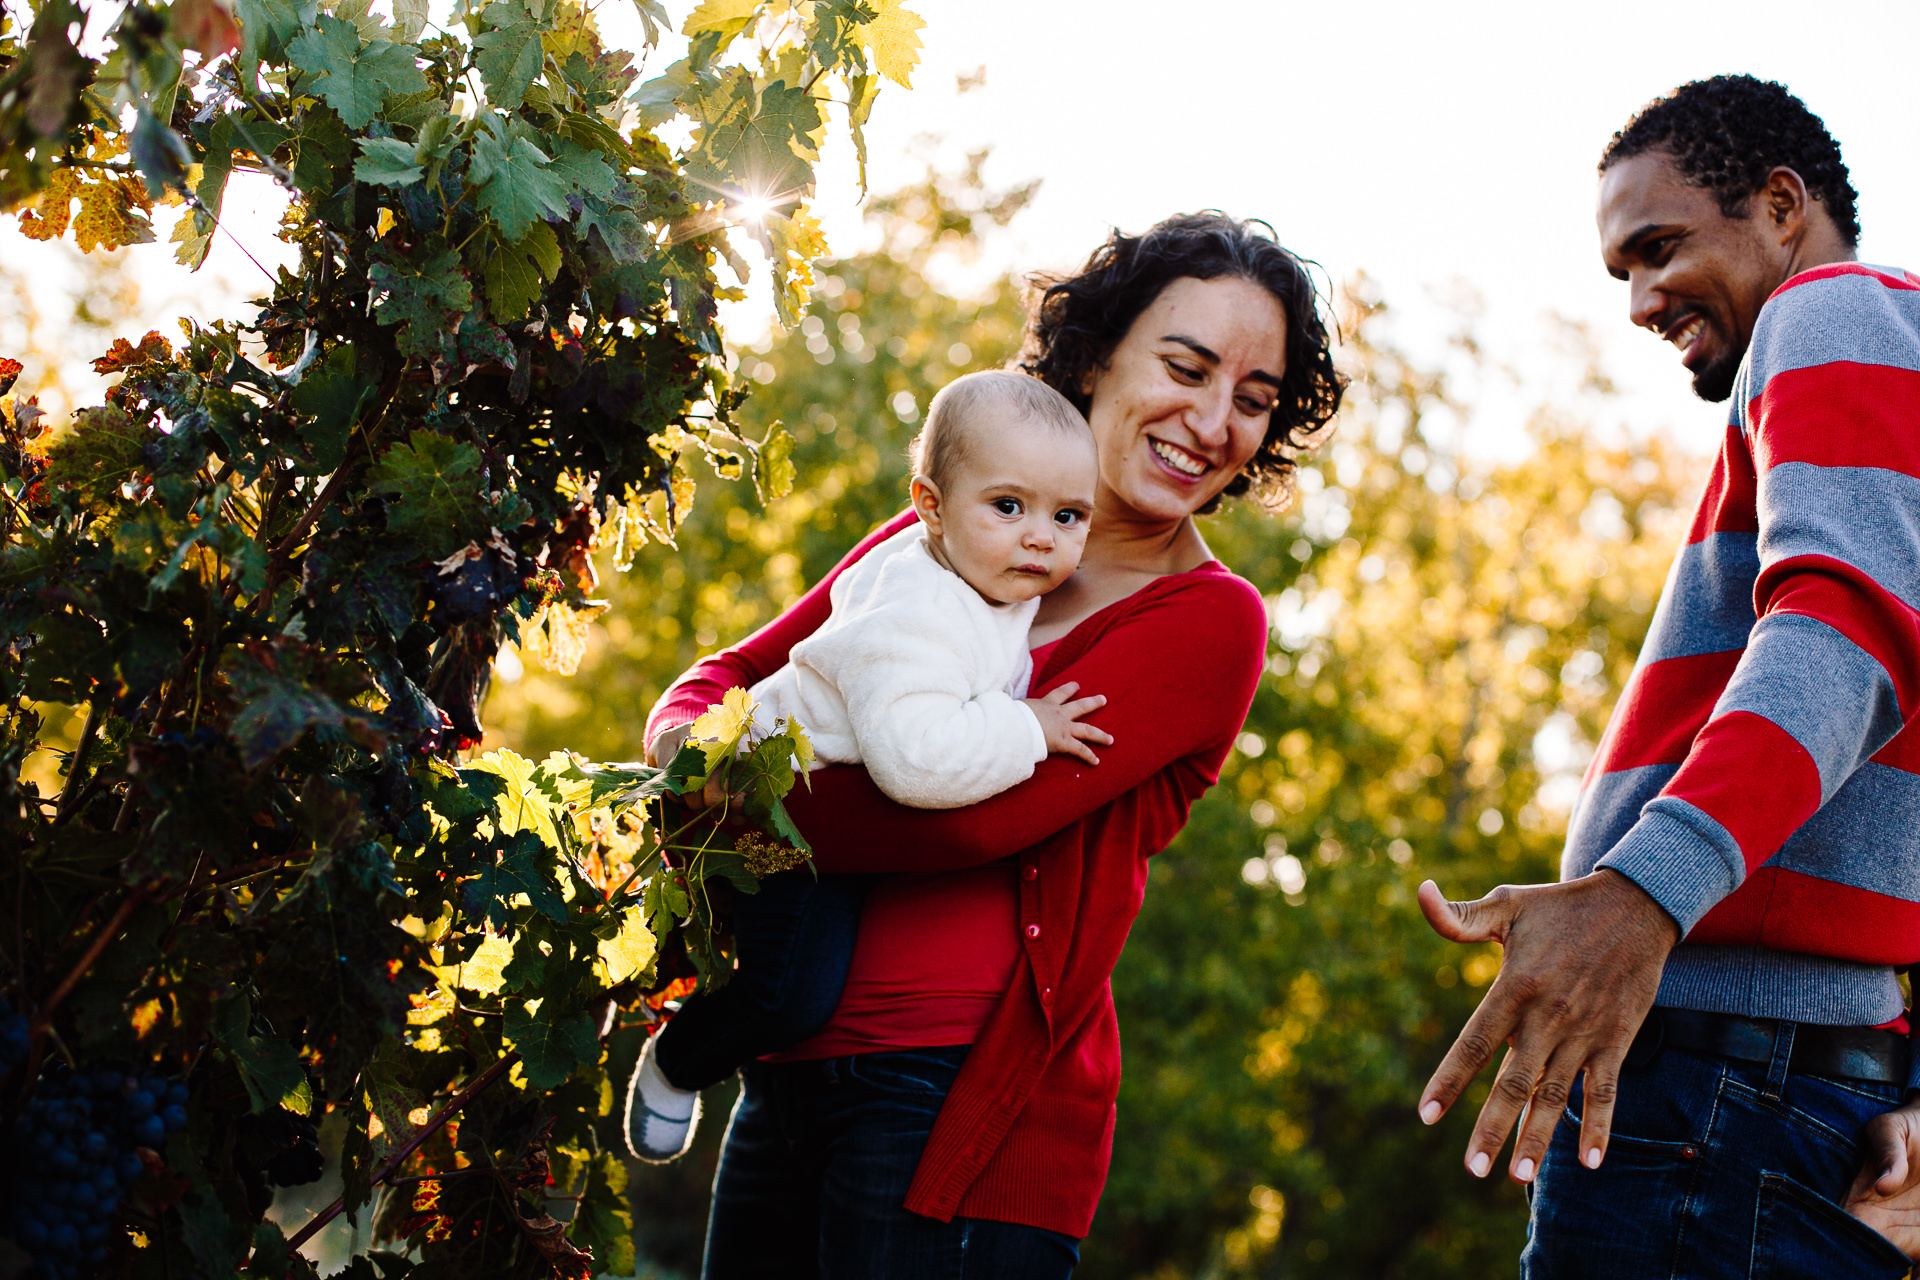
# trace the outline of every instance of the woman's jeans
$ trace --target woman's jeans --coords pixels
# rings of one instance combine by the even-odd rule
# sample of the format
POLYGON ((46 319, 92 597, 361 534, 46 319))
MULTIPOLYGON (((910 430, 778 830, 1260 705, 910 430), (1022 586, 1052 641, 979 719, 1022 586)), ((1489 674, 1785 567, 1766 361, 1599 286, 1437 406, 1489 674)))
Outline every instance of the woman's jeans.
POLYGON ((809 868, 773 875, 760 882, 758 893, 737 895, 733 914, 739 965, 722 987, 694 992, 656 1037, 655 1061, 670 1083, 684 1090, 703 1090, 728 1078, 747 1061, 794 1046, 823 1027, 837 1007, 857 939, 860 910, 871 876, 815 876, 809 868))
POLYGON ((729 1125, 715 1183, 702 1280, 1065 1280, 1078 1262, 1078 1242, 1069 1236, 1032 1226, 958 1217, 947 1224, 907 1211, 904 1200, 934 1120, 969 1048, 963 1046, 873 1053, 788 1063, 752 1062, 742 1069, 743 1088, 729 1125))
POLYGON ((1600 1170, 1587 1170, 1577 1153, 1582 1096, 1577 1088, 1531 1190, 1530 1239, 1519 1266, 1523 1280, 1681 1280, 1905 1277, 1911 1265, 1897 1248, 1839 1207, 1861 1166, 1860 1132, 1872 1118, 1899 1105, 1902 1088, 1786 1073, 1792 1038, 1782 1033, 1769 1065, 1668 1048, 1645 1067, 1623 1069, 1613 1129, 1600 1170))

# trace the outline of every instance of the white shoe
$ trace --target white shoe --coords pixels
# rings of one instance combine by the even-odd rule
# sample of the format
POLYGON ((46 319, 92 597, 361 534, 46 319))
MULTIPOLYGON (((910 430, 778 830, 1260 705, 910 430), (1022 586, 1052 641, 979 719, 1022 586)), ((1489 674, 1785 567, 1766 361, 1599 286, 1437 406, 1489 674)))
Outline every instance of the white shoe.
POLYGON ((677 1159, 689 1149, 701 1113, 700 1092, 680 1089, 670 1083, 654 1061, 658 1033, 649 1037, 630 1082, 625 1111, 627 1141, 631 1154, 645 1162, 664 1164, 677 1159))

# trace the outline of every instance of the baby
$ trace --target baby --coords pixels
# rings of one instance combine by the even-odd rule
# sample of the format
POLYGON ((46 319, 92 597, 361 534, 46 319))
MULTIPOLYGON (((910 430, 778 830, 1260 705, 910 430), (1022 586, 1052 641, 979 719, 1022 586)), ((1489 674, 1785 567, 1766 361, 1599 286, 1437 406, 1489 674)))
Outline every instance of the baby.
MULTIPOLYGON (((1063 583, 1079 564, 1092 511, 1098 465, 1091 431, 1071 402, 1035 378, 998 371, 965 375, 936 394, 912 453, 911 499, 920 521, 875 547, 834 580, 829 620, 791 651, 789 664, 750 690, 766 728, 778 717, 795 717, 808 731, 819 764, 862 763, 885 794, 915 808, 967 806, 1023 781, 1051 751, 1099 764, 1092 746, 1112 739, 1080 718, 1104 705, 1105 697, 1071 698, 1072 685, 1038 700, 1025 697, 1032 670, 1027 634, 1042 595, 1063 583)), ((739 898, 735 926, 740 964, 726 986, 694 995, 644 1049, 626 1101, 629 1145, 642 1160, 669 1161, 685 1151, 697 1122, 699 1090, 725 1079, 743 1063, 802 1041, 824 1025, 837 1005, 856 937, 864 877, 814 875, 803 870, 764 880, 757 894, 739 898)))

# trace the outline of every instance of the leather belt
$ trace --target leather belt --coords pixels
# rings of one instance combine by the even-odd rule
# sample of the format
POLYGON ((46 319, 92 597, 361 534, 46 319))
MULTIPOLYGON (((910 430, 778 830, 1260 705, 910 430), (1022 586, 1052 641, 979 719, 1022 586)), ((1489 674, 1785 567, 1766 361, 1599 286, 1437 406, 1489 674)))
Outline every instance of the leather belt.
MULTIPOLYGON (((1633 1041, 1625 1062, 1630 1068, 1649 1065, 1663 1048, 1673 1048, 1765 1065, 1771 1061, 1780 1023, 1772 1019, 1759 1019, 1727 1014, 1657 1007, 1651 1011, 1633 1041)), ((1870 1027, 1830 1026, 1796 1023, 1788 1072, 1881 1084, 1904 1085, 1908 1080, 1909 1041, 1899 1033, 1870 1027)))

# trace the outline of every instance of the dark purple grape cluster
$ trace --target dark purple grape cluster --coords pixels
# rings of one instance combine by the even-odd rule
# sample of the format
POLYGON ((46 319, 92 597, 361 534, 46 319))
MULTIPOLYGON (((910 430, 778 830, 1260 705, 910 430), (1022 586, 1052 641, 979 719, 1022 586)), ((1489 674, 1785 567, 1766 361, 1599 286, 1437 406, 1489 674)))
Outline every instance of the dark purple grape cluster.
POLYGON ((10 1075, 26 1060, 30 1050, 30 1023, 26 1016, 13 1010, 9 1002, 0 1001, 0 1079, 10 1075))
POLYGON ((41 1078, 14 1126, 6 1158, 12 1169, 9 1235, 36 1260, 38 1274, 48 1280, 71 1280, 107 1258, 119 1205, 146 1167, 138 1148, 160 1148, 168 1134, 186 1127, 187 1086, 154 1072, 136 1072, 104 1066, 77 1074, 58 1064, 41 1078))

